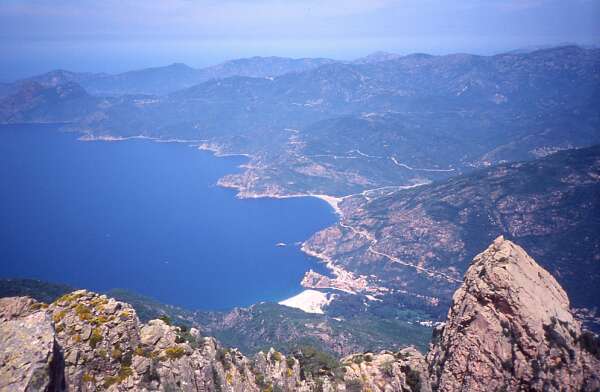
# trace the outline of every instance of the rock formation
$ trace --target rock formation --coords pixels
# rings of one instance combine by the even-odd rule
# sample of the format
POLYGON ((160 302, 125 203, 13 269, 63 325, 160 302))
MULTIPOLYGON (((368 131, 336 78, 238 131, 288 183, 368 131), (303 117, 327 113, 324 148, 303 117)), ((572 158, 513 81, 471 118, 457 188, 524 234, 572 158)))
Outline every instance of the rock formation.
POLYGON ((427 385, 427 366, 422 356, 415 349, 406 349, 399 353, 363 354, 360 361, 354 356, 344 360, 345 366, 321 366, 318 361, 311 362, 301 351, 287 357, 272 349, 266 353, 258 353, 252 361, 235 349, 224 349, 214 338, 200 336, 198 329, 173 326, 166 320, 154 320, 142 325, 131 305, 88 291, 80 290, 63 296, 49 306, 25 297, 4 298, 0 302, 0 391, 233 391, 325 391, 344 390, 346 385, 361 389, 363 385, 371 385, 371 391, 410 390, 409 385, 427 385), (405 373, 414 364, 419 368, 416 372, 405 373))
POLYGON ((600 387, 600 361, 584 348, 582 333, 579 323, 572 316, 567 295, 553 277, 526 254, 523 249, 499 236, 489 248, 476 257, 466 273, 462 286, 456 291, 446 324, 434 339, 434 345, 428 357, 434 387, 441 391, 515 391, 520 390, 547 391, 597 391, 600 387))
POLYGON ((224 349, 215 339, 201 336, 197 329, 170 325, 168 319, 154 320, 142 325, 131 305, 84 290, 65 295, 49 305, 24 297, 0 298, 0 391, 243 391, 404 391, 567 391, 597 391, 600 387, 600 347, 597 337, 583 331, 570 312, 568 298, 557 282, 519 247, 500 237, 485 251, 476 257, 466 274, 464 283, 456 293, 445 326, 437 330, 427 360, 413 347, 394 352, 352 354, 338 362, 306 349, 297 351, 286 356, 272 349, 249 359, 235 349, 224 349))

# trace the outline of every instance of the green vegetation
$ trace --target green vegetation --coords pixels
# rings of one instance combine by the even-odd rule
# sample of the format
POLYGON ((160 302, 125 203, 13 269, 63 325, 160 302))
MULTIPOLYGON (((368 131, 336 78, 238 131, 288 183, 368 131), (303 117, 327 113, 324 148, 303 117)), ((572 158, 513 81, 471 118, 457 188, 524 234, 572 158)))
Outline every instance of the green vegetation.
POLYGON ((271 359, 275 361, 276 362, 280 362, 282 359, 282 354, 280 352, 276 351, 274 351, 271 356, 271 359))
POLYGON ((44 309, 48 308, 49 305, 45 303, 39 302, 35 302, 37 303, 33 303, 30 307, 30 310, 35 311, 42 309, 44 309))
POLYGON ((185 351, 183 347, 179 346, 175 346, 165 349, 165 354, 168 359, 173 360, 181 358, 185 353, 185 351))
POLYGON ((178 326, 178 327, 176 339, 176 343, 187 343, 191 346, 189 347, 195 348, 199 347, 199 343, 195 337, 191 335, 190 331, 187 326, 181 325, 178 326))
POLYGON ((75 308, 75 312, 81 321, 89 321, 91 320, 93 316, 91 311, 86 305, 79 303, 75 308))
POLYGON ((54 301, 55 302, 59 304, 63 303, 64 304, 69 304, 77 300, 83 296, 83 294, 81 293, 69 293, 63 295, 54 301))
POLYGON ((0 279, 0 297, 27 296, 43 303, 49 304, 55 301, 60 297, 75 290, 75 288, 66 285, 50 283, 48 282, 32 279, 0 279))
POLYGON ((92 349, 96 348, 97 344, 103 340, 102 331, 98 328, 93 328, 89 340, 89 344, 92 349))
POLYGON ((123 354, 121 350, 117 347, 114 347, 111 352, 111 358, 113 358, 115 360, 121 360, 123 354))
POLYGON ((313 347, 309 346, 302 346, 295 350, 293 355, 298 361, 300 365, 300 372, 301 378, 306 379, 308 375, 312 376, 314 378, 320 375, 328 375, 338 379, 342 377, 342 367, 338 360, 332 356, 313 347))
POLYGON ((289 355, 286 359, 286 364, 289 369, 293 369, 294 366, 296 362, 293 357, 294 356, 289 355))
POLYGON ((66 315, 67 311, 65 310, 60 310, 62 311, 55 312, 52 317, 54 322, 55 323, 59 323, 66 315))
POLYGON ((411 391, 416 392, 421 391, 421 382, 420 373, 417 371, 408 366, 404 366, 403 365, 402 370, 406 375, 406 381, 409 386, 411 389, 411 391))
POLYGON ((104 384, 103 383, 104 388, 108 388, 114 384, 118 384, 122 382, 126 379, 133 374, 133 372, 131 368, 126 366, 121 367, 121 368, 116 376, 109 376, 105 377, 104 384))

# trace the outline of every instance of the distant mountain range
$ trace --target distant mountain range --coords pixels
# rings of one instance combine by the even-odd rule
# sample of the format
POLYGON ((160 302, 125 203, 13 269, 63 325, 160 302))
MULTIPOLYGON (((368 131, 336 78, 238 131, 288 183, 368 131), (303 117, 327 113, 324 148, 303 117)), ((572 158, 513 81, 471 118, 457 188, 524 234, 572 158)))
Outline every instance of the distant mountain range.
POLYGON ((81 73, 62 70, 56 70, 12 83, 5 83, 0 86, 0 96, 5 96, 17 92, 20 86, 28 82, 36 82, 46 87, 53 87, 62 84, 74 82, 79 84, 91 94, 98 95, 149 94, 162 95, 213 79, 221 79, 234 76, 240 76, 264 78, 273 77, 292 72, 303 72, 325 64, 332 64, 335 60, 320 58, 305 58, 295 59, 280 57, 253 57, 228 61, 217 65, 198 69, 193 68, 181 63, 174 63, 170 65, 131 71, 117 74, 95 73, 81 73))
MULTIPOLYGON (((202 139, 210 150, 251 154, 253 162, 244 173, 226 178, 222 184, 238 188, 246 195, 315 193, 342 196, 384 186, 409 185, 439 179, 503 161, 532 159, 557 150, 600 143, 600 50, 569 46, 519 54, 506 54, 486 57, 462 54, 443 56, 416 54, 374 63, 349 64, 322 60, 294 60, 293 64, 302 64, 310 69, 268 78, 239 76, 214 79, 165 95, 126 95, 103 97, 92 94, 72 81, 57 85, 32 81, 24 82, 17 92, 0 100, 0 122, 70 122, 70 129, 98 136, 107 135, 123 137, 141 135, 159 138, 202 139)), ((245 73, 283 71, 278 61, 251 59, 246 62, 263 66, 245 66, 245 73)), ((186 75, 190 69, 176 64, 173 69, 183 69, 181 75, 186 75)), ((227 72, 245 62, 228 63, 227 72)), ((127 82, 122 82, 122 90, 132 92, 127 82)), ((146 70, 132 73, 138 75, 159 71, 146 70)))

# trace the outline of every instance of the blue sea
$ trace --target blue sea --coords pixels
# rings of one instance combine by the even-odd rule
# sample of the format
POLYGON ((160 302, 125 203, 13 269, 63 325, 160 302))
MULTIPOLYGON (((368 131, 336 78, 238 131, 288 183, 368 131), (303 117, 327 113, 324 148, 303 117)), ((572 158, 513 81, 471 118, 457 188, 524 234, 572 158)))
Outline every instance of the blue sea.
POLYGON ((217 158, 190 145, 136 140, 113 142, 85 142, 77 140, 79 134, 59 132, 57 125, 1 125, 0 130, 0 277, 20 277, 35 278, 100 291, 116 288, 123 288, 169 303, 196 309, 225 309, 265 301, 282 300, 301 291, 299 281, 309 268, 323 270, 317 260, 302 253, 297 245, 317 231, 334 223, 337 219, 329 204, 314 198, 240 200, 235 197, 235 191, 216 187, 217 180, 224 175, 237 172, 245 157, 217 158), (289 245, 277 248, 279 242, 289 245))

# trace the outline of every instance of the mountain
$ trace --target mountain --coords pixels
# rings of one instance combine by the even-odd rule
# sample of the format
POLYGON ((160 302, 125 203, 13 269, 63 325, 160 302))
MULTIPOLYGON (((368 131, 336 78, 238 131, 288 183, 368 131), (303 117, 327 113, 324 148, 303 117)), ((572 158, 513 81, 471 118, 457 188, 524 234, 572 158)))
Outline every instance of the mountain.
POLYGON ((78 84, 74 82, 66 82, 55 85, 45 85, 35 81, 22 82, 17 92, 0 100, 0 116, 7 122, 17 123, 34 121, 39 122, 77 122, 93 114, 101 103, 99 99, 91 96, 78 84))
POLYGON ((600 389, 600 352, 597 347, 589 346, 587 340, 590 335, 582 332, 570 311, 568 296, 552 276, 525 253, 521 247, 499 237, 488 249, 476 256, 466 273, 462 285, 455 293, 445 326, 438 331, 427 358, 431 372, 433 389, 447 392, 458 391, 522 390, 539 391, 562 390, 580 391, 600 389))
POLYGON ((597 336, 583 331, 570 312, 568 298, 557 282, 519 247, 499 236, 488 249, 476 257, 454 299, 446 325, 438 331, 426 358, 413 348, 390 352, 353 354, 337 360, 309 347, 299 347, 285 354, 272 349, 249 359, 235 349, 226 349, 213 338, 203 337, 198 329, 171 325, 168 319, 154 320, 141 324, 132 306, 107 297, 83 290, 64 295, 49 305, 24 297, 0 298, 0 390, 40 390, 49 391, 105 389, 111 391, 135 390, 230 391, 323 391, 346 390, 396 391, 515 390, 524 388, 534 391, 596 391, 600 386, 600 341, 597 336))
POLYGON ((597 234, 600 230, 600 204, 600 145, 588 148, 562 151, 534 161, 502 164, 442 181, 409 189, 384 189, 347 197, 339 205, 343 215, 339 223, 316 234, 303 245, 306 251, 328 262, 332 271, 345 271, 355 278, 342 278, 343 272, 337 272, 339 279, 327 280, 313 272, 307 274, 303 283, 306 288, 356 287, 356 291, 384 298, 393 295, 414 297, 434 311, 447 305, 471 259, 497 235, 501 234, 528 248, 533 256, 559 280, 572 298, 575 307, 598 328, 598 318, 595 314, 600 284, 600 242, 597 234))
POLYGON ((359 58, 354 60, 353 63, 358 64, 365 64, 393 60, 400 58, 403 55, 381 51, 377 51, 370 54, 364 57, 359 58))
POLYGON ((80 84, 93 79, 102 77, 106 74, 94 73, 73 72, 65 70, 54 70, 49 72, 24 79, 11 83, 0 83, 0 98, 18 93, 22 89, 33 83, 39 84, 44 87, 54 87, 65 84, 73 83, 80 84))
POLYGON ((103 96, 128 95, 163 95, 214 79, 221 79, 236 76, 263 78, 271 78, 288 73, 303 72, 336 61, 323 58, 302 58, 296 59, 280 57, 260 57, 256 57, 232 60, 216 65, 198 69, 190 67, 181 63, 174 63, 167 66, 155 67, 125 72, 117 74, 72 72, 64 70, 55 70, 11 83, 0 83, 0 98, 17 93, 23 85, 32 82, 36 82, 46 87, 56 86, 67 83, 78 83, 92 95, 103 96))
MULTIPOLYGON (((91 110, 86 102, 69 104, 76 113, 56 117, 70 124, 69 129, 86 132, 94 135, 133 136, 142 134, 150 137, 205 140, 204 147, 224 153, 245 153, 252 157, 244 172, 224 179, 221 184, 239 189, 241 196, 313 194, 343 196, 385 186, 406 186, 444 178, 501 162, 536 158, 556 150, 600 143, 600 116, 596 108, 600 105, 600 50, 562 47, 521 54, 481 56, 461 54, 438 56, 415 54, 388 61, 363 64, 329 63, 301 72, 294 72, 270 78, 238 76, 210 80, 167 95, 155 96, 126 96, 98 99, 91 110)), ((0 122, 47 121, 46 117, 27 116, 10 104, 12 96, 0 101, 0 122)), ((51 110, 40 107, 53 104, 32 96, 29 103, 44 114, 51 110)))
POLYGON ((199 71, 184 64, 180 63, 175 63, 167 66, 148 68, 140 70, 131 71, 113 75, 104 75, 84 81, 82 85, 86 90, 95 95, 107 96, 129 94, 162 94, 194 85, 200 81, 199 75, 199 71))

